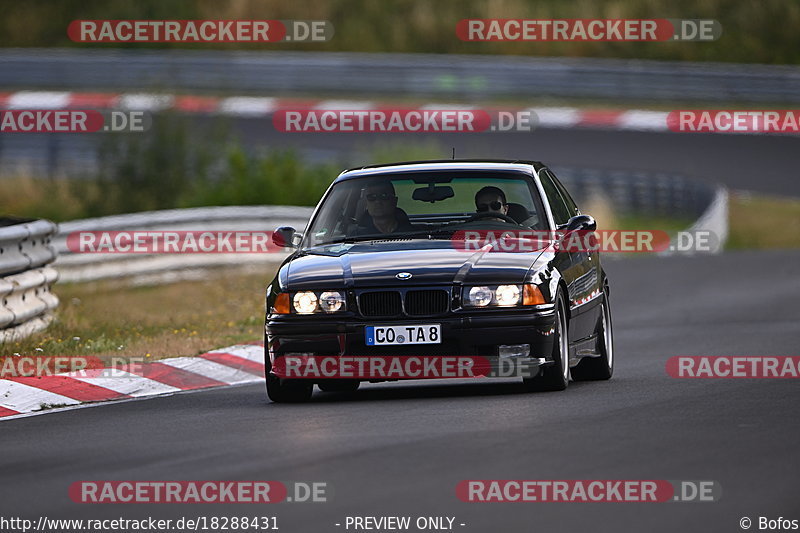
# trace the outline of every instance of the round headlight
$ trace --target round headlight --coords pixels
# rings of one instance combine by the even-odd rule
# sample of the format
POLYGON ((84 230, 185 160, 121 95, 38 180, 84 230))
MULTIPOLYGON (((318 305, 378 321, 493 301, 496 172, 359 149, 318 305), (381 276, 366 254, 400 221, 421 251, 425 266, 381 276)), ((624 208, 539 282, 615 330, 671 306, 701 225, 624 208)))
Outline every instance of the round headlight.
POLYGON ((296 293, 293 298, 293 305, 296 312, 300 314, 311 314, 317 309, 317 298, 314 292, 308 291, 296 293))
POLYGON ((469 301, 471 305, 480 306, 485 306, 489 305, 492 299, 492 292, 489 287, 481 286, 472 287, 469 292, 469 301))
POLYGON ((518 286, 514 285, 502 285, 497 287, 495 293, 498 305, 503 306, 512 306, 518 304, 520 300, 520 290, 518 286))
POLYGON ((344 306, 344 298, 343 294, 337 291, 325 291, 320 294, 320 306, 323 311, 330 313, 342 310, 344 306))

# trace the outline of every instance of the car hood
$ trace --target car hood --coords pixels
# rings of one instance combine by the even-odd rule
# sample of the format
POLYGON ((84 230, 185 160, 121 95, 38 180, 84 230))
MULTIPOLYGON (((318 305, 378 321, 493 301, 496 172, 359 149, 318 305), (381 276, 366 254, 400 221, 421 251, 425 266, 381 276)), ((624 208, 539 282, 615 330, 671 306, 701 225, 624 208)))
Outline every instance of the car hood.
POLYGON ((414 242, 392 242, 380 244, 360 243, 319 250, 302 252, 284 265, 279 275, 282 287, 289 290, 336 288, 350 288, 444 284, 523 283, 530 268, 542 250, 520 253, 492 251, 488 246, 476 252, 454 249, 447 241, 426 241, 414 242), (404 280, 397 279, 397 274, 402 272, 411 273, 411 278, 404 280))

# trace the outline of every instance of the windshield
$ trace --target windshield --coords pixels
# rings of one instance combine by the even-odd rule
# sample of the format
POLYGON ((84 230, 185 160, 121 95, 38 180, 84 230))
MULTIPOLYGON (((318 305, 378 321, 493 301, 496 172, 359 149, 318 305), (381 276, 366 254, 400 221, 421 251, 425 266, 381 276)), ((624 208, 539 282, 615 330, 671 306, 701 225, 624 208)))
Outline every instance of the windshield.
POLYGON ((531 177, 518 172, 456 171, 375 175, 345 180, 334 185, 315 216, 304 239, 303 248, 341 242, 448 235, 454 231, 465 229, 510 229, 522 227, 540 230, 548 229, 537 190, 531 177))

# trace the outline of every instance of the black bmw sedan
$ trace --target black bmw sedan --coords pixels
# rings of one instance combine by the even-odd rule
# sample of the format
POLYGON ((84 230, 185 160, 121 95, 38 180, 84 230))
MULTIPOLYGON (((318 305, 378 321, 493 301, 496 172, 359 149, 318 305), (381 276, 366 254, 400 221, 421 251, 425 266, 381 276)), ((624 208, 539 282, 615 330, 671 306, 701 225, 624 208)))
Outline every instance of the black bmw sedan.
POLYGON ((323 391, 353 391, 364 381, 497 375, 520 377, 527 391, 564 390, 572 380, 606 380, 613 374, 614 358, 608 282, 596 250, 562 246, 564 234, 593 232, 597 225, 592 217, 581 213, 572 198, 550 169, 536 161, 505 161, 445 160, 362 167, 342 172, 327 190, 302 234, 286 226, 273 232, 273 243, 293 249, 267 289, 265 332, 266 385, 269 398, 277 403, 309 400, 315 384, 323 391), (498 368, 515 369, 513 374, 498 372, 498 368), (520 238, 530 233, 540 238, 520 238), (476 371, 485 364, 489 371, 476 371))

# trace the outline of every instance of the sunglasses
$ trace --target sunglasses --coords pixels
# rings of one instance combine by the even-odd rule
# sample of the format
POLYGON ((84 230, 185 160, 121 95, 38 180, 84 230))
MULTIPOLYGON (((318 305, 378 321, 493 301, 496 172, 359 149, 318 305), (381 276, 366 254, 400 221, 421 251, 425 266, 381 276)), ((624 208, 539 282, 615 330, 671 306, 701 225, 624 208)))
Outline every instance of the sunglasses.
POLYGON ((501 207, 508 204, 503 203, 499 201, 493 201, 495 202, 487 203, 477 204, 477 212, 485 212, 490 210, 495 211, 500 211, 501 207))
POLYGON ((381 193, 374 193, 366 194, 365 196, 367 200, 373 202, 378 200, 385 201, 396 198, 394 194, 386 192, 381 193))

